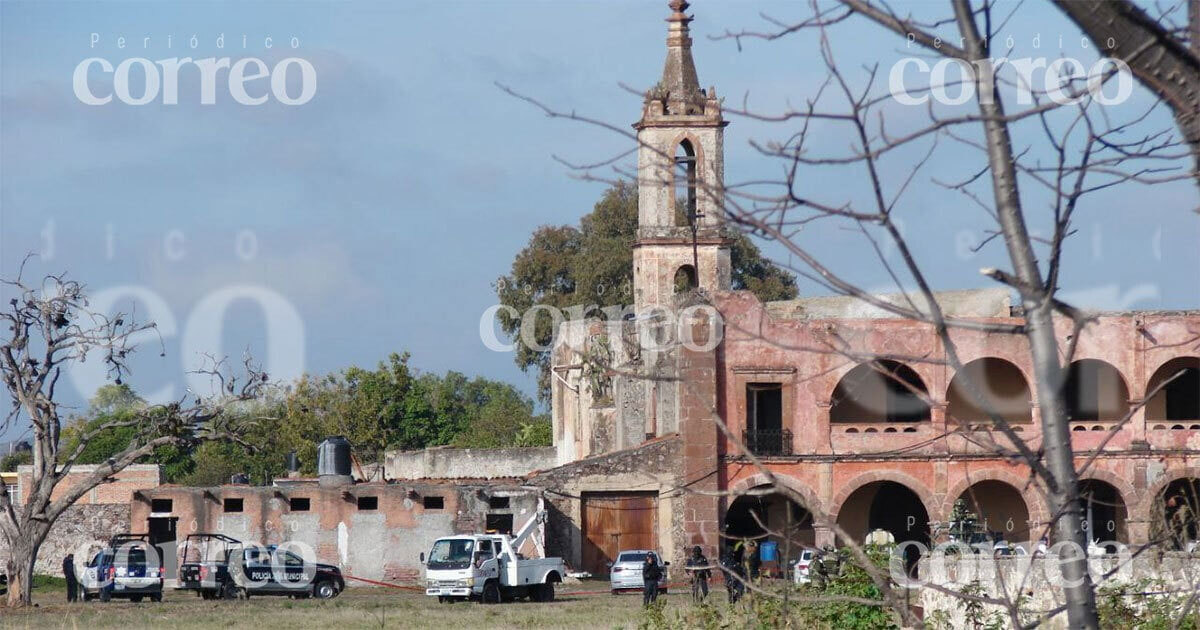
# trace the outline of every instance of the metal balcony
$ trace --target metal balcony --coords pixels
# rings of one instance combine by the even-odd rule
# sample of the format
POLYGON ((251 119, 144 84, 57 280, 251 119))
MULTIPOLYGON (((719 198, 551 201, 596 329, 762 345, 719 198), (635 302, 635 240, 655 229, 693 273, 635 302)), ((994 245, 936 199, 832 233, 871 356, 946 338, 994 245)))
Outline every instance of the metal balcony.
POLYGON ((759 430, 757 431, 744 431, 743 436, 743 442, 748 450, 755 455, 762 456, 784 456, 792 454, 792 432, 788 430, 759 430))

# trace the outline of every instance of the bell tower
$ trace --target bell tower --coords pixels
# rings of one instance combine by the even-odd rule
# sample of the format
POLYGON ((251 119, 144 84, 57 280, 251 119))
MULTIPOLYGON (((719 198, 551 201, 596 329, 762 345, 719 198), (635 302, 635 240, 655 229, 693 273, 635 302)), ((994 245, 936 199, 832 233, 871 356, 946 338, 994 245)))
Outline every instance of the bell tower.
POLYGON ((691 49, 687 0, 669 1, 667 52, 661 81, 646 92, 641 119, 635 124, 638 142, 638 228, 634 251, 634 300, 637 313, 654 306, 671 306, 675 293, 697 287, 710 291, 729 290, 731 280, 730 253, 724 220, 723 161, 723 130, 725 126, 715 88, 700 89, 691 49))

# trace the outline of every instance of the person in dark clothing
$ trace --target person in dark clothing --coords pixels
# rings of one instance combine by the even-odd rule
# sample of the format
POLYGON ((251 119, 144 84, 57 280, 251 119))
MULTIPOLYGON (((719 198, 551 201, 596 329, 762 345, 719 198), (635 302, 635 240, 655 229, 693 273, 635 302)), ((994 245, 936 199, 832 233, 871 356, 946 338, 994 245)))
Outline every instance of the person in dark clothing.
POLYGON ((67 589, 67 599, 70 604, 78 601, 78 583, 75 572, 74 554, 68 554, 63 560, 62 567, 67 589))
POLYGON ((697 545, 693 549, 692 555, 688 558, 685 568, 691 578, 693 600, 697 602, 702 602, 707 596, 709 591, 708 586, 709 575, 708 560, 703 554, 701 547, 697 545))
POLYGON ((732 604, 736 603, 744 592, 745 586, 743 581, 744 577, 744 570, 741 558, 740 549, 736 548, 727 550, 722 560, 723 569, 725 573, 724 577, 729 603, 732 604))
POLYGON ((642 575, 644 586, 644 607, 656 601, 658 592, 658 583, 662 576, 662 570, 658 563, 654 554, 647 554, 645 564, 642 570, 642 575))

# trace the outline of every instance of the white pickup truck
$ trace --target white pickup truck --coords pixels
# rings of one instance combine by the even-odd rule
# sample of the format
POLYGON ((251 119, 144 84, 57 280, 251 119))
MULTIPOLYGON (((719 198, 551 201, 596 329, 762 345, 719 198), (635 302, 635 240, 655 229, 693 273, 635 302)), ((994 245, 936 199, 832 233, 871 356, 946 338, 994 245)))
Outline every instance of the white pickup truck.
POLYGON ((566 572, 562 558, 526 558, 517 552, 522 544, 545 519, 545 511, 540 511, 514 536, 499 534, 478 534, 444 537, 435 541, 428 556, 421 554, 421 561, 425 566, 426 592, 427 596, 437 596, 442 603, 468 599, 490 604, 526 597, 532 601, 547 602, 554 600, 555 584, 561 582, 566 572))

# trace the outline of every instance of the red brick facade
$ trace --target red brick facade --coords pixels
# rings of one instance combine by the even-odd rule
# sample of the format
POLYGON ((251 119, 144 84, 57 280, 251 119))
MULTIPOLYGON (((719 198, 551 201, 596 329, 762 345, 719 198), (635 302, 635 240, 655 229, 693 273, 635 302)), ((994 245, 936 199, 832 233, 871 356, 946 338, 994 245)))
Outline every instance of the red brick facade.
MULTIPOLYGON (((1026 465, 996 456, 987 439, 1009 446, 999 433, 982 431, 954 432, 961 422, 948 412, 955 374, 945 363, 945 350, 930 325, 899 319, 777 319, 748 291, 716 294, 713 302, 724 318, 724 340, 712 359, 685 354, 680 419, 687 479, 696 479, 715 465, 717 488, 735 496, 720 498, 696 496, 685 511, 685 526, 692 540, 707 542, 720 533, 711 512, 719 507, 722 526, 736 494, 767 483, 766 476, 741 455, 732 442, 709 428, 721 418, 740 440, 747 428, 747 383, 780 385, 783 429, 791 431, 790 455, 763 455, 764 466, 803 498, 813 517, 815 543, 833 542, 833 535, 824 524, 847 521, 845 507, 854 495, 875 482, 894 482, 911 491, 932 524, 948 521, 954 502, 974 485, 982 502, 1002 490, 1010 505, 998 510, 1020 514, 1019 495, 1028 516, 1030 536, 1049 519, 1045 502, 1026 465), (860 362, 857 357, 895 357, 915 373, 931 401, 927 419, 904 422, 831 422, 835 388, 860 362), (709 401, 716 401, 716 417, 706 409, 709 401), (716 367, 715 378, 708 378, 709 364, 716 367)), ((1166 418, 1160 402, 1143 400, 1164 377, 1162 367, 1171 362, 1170 371, 1200 363, 1200 313, 1132 313, 1101 317, 1080 335, 1074 359, 1103 361, 1120 377, 1098 377, 1095 397, 1116 399, 1118 390, 1122 410, 1136 408, 1123 426, 1100 410, 1097 419, 1072 422, 1072 439, 1083 478, 1112 487, 1124 511, 1111 537, 1130 542, 1146 541, 1154 504, 1169 483, 1200 473, 1200 418, 1166 418), (1103 444, 1094 461, 1083 470, 1086 461, 1103 444)), ((1018 367, 1033 393, 1031 362, 1025 338, 956 329, 951 335, 963 365, 985 358, 1002 359, 1018 367)), ((1031 422, 1018 424, 1023 439, 1035 452, 1040 446, 1040 416, 1035 393, 1029 394, 1027 414, 1031 422)), ((1193 370, 1177 386, 1200 388, 1193 370)), ((1064 343, 1072 331, 1067 322, 1060 322, 1059 334, 1064 343)), ((1020 324, 1018 318, 989 320, 1020 324)))

